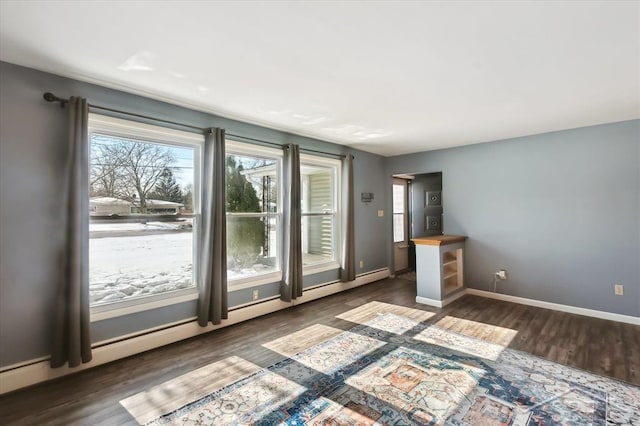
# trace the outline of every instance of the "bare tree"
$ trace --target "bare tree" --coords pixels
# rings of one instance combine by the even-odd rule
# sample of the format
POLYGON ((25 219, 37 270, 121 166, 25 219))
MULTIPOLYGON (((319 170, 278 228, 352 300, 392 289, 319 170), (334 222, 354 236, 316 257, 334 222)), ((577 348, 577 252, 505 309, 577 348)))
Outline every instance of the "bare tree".
POLYGON ((90 196, 115 197, 117 198, 122 196, 123 176, 119 168, 122 162, 121 159, 114 155, 117 150, 108 149, 102 144, 92 144, 91 149, 91 156, 92 160, 90 170, 90 196))
POLYGON ((171 164, 175 161, 170 149, 154 144, 103 137, 101 143, 94 144, 92 151, 91 171, 92 179, 92 193, 129 200, 140 207, 140 213, 146 213, 148 196, 153 190, 165 171, 172 169, 171 164))

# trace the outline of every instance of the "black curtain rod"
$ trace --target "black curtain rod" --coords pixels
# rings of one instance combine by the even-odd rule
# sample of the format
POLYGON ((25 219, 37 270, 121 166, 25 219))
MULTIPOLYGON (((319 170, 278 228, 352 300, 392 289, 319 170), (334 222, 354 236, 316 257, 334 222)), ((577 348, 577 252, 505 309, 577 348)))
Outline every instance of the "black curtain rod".
MULTIPOLYGON (((203 134, 207 129, 189 125, 182 123, 157 118, 135 113, 114 109, 91 104, 88 105, 90 109, 105 111, 131 116, 154 121, 161 122, 195 130, 203 134)), ((43 96, 46 101, 51 102, 59 102, 63 108, 69 100, 67 99, 60 98, 49 92, 46 92, 43 96)))
MULTIPOLYGON (((205 133, 208 129, 177 122, 125 111, 91 104, 88 104, 89 109, 105 111, 131 116, 148 120, 174 125, 185 128, 196 130, 200 133, 205 133)), ((279 143, 262 140, 230 133, 226 133, 227 136, 234 137, 279 147, 281 148, 285 145, 279 143)), ((59 102, 62 108, 70 101, 68 100, 57 96, 50 92, 45 92, 43 98, 48 102, 59 102)), ((300 151, 309 152, 325 155, 333 156, 341 158, 345 158, 345 155, 331 153, 304 148, 300 147, 300 151)))

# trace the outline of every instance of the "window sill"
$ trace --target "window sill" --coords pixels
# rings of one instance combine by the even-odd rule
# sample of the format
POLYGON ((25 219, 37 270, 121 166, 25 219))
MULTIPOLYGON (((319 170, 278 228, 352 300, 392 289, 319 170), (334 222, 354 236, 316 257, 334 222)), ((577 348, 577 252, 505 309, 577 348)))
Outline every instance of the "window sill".
POLYGON ((339 269, 341 267, 339 263, 335 261, 303 267, 303 276, 306 276, 315 274, 328 271, 339 269))
POLYGON ((196 288, 181 290, 143 298, 132 299, 114 303, 96 306, 91 308, 90 318, 91 322, 95 322, 140 312, 159 308, 198 299, 198 293, 196 288))
POLYGON ((282 275, 279 271, 273 273, 251 277, 243 278, 228 282, 228 292, 232 292, 254 287, 269 284, 280 282, 282 279, 282 275))

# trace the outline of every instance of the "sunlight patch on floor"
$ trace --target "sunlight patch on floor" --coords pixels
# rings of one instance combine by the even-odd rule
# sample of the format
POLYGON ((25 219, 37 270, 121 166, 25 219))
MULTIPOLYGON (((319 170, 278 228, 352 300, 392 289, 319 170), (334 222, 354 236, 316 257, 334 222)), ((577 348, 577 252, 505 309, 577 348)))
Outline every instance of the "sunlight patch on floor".
POLYGON ((187 404, 204 397, 261 369, 261 367, 236 356, 232 356, 192 371, 120 401, 121 405, 141 424, 145 424, 163 415, 171 412, 187 404))
MULTIPOLYGON (((435 315, 433 312, 425 311, 387 303, 374 301, 366 304, 343 313, 335 317, 358 324, 365 324, 374 319, 378 316, 391 313, 397 315, 413 320, 417 323, 426 321, 435 315)), ((393 330, 383 330, 391 332, 393 330)))
POLYGON ((416 335, 414 339, 427 343, 444 347, 461 352, 493 360, 497 360, 500 354, 517 335, 518 331, 511 329, 450 316, 446 316, 416 335))
POLYGON ((495 344, 507 347, 518 333, 518 330, 507 328, 485 323, 465 319, 452 316, 446 316, 435 323, 438 326, 453 332, 459 333, 495 344))
POLYGON ((320 324, 316 324, 307 327, 292 334, 273 340, 262 345, 264 347, 287 357, 290 357, 297 353, 305 350, 315 345, 334 337, 343 332, 343 330, 320 324))

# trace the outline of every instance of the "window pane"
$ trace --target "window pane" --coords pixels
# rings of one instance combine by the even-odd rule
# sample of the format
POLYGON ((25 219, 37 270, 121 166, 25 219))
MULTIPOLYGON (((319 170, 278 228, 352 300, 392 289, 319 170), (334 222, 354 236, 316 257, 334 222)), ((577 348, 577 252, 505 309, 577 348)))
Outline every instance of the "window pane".
POLYGON ((302 185, 301 204, 303 213, 332 213, 335 211, 334 202, 333 180, 334 168, 306 165, 301 165, 301 181, 302 185))
POLYGON ((260 217, 227 216, 227 268, 228 280, 244 278, 277 271, 279 270, 277 255, 278 251, 277 242, 278 215, 265 215, 260 217))
POLYGON ((303 257, 303 266, 306 266, 335 260, 333 226, 333 215, 320 215, 316 216, 302 216, 302 235, 303 257))
POLYGON ((248 213, 263 212, 278 212, 278 193, 277 160, 254 156, 233 154, 227 154, 226 191, 227 212, 244 212, 248 213))
POLYGON ((279 159, 252 153, 252 145, 246 145, 246 147, 236 147, 241 153, 227 153, 226 186, 227 218, 227 273, 229 281, 253 277, 279 271, 278 244, 280 237, 278 233, 279 210, 278 201, 279 169, 279 159))
POLYGON ((193 193, 195 158, 195 148, 160 144, 93 133, 90 138, 91 145, 90 188, 90 246, 89 250, 90 294, 91 305, 109 303, 182 289, 194 286, 193 271, 194 240, 193 235, 193 193))
POLYGON ((394 242, 403 242, 405 239, 404 233, 405 229, 404 218, 404 213, 393 214, 393 228, 394 242))
POLYGON ((404 213, 405 209, 405 192, 404 185, 399 185, 393 184, 393 213, 404 213))

